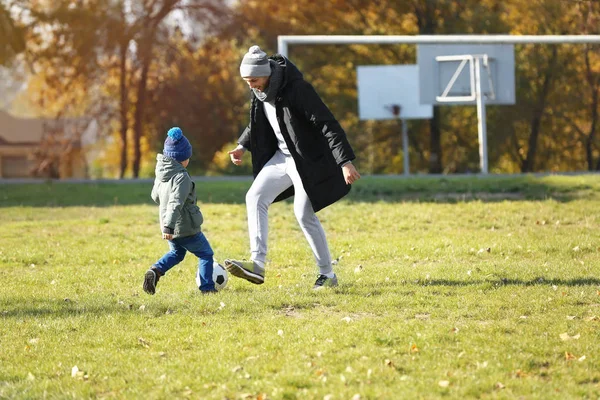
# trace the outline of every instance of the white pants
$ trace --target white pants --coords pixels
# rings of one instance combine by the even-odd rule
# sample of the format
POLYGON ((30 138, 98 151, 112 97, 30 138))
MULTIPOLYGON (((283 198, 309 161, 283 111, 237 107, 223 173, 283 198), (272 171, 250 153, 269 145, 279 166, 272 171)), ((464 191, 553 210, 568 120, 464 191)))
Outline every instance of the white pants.
POLYGON ((294 198, 294 212, 297 220, 311 248, 321 274, 327 274, 332 272, 331 258, 324 230, 313 209, 309 199, 303 187, 301 179, 297 171, 293 157, 284 155, 279 149, 258 174, 246 195, 246 201, 250 242, 251 259, 266 263, 268 228, 268 209, 276 197, 293 184, 295 193, 294 198))

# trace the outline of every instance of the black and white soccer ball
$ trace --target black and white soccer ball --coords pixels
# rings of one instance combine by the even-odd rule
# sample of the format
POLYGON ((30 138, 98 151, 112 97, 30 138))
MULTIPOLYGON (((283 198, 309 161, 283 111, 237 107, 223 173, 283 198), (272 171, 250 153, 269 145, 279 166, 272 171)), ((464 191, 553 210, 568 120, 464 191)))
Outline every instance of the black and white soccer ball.
MULTIPOLYGON (((225 288, 227 284, 228 280, 228 273, 222 265, 215 260, 213 263, 213 280, 215 283, 215 290, 219 291, 225 288)), ((199 271, 197 271, 196 276, 196 282, 198 288, 201 284, 200 282, 199 271)))

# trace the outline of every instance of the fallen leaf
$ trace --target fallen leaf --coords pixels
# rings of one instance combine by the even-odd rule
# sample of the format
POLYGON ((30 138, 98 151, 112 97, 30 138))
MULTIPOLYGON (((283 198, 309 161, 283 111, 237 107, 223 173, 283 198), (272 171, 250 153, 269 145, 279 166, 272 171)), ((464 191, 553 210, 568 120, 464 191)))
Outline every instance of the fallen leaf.
POLYGON ((567 316, 567 318, 566 316, 567 320, 573 320, 577 317, 575 316, 567 316))
POLYGON ((585 360, 586 358, 586 356, 584 355, 579 358, 578 359, 579 362, 581 362, 585 360))
POLYGON ((149 348, 150 346, 150 342, 141 337, 138 338, 138 343, 142 345, 144 347, 149 348))
POLYGON ((527 376, 527 373, 526 373, 519 369, 518 368, 515 372, 515 376, 518 378, 522 378, 527 376))
POLYGON ((569 352, 565 352, 565 358, 568 362, 568 360, 572 360, 576 358, 573 354, 569 352))
POLYGON ((341 320, 346 322, 349 323, 352 321, 352 318, 347 316, 347 317, 342 318, 341 320))
POLYGON ((450 382, 446 380, 441 380, 443 381, 439 381, 438 384, 441 387, 445 388, 449 386, 450 382))
POLYGON ((571 336, 567 333, 563 333, 559 335, 560 339, 564 341, 572 340, 576 340, 580 338, 580 334, 578 334, 571 336))
POLYGON ((498 382, 495 384, 495 388, 500 389, 504 389, 505 387, 505 385, 500 382, 498 382))

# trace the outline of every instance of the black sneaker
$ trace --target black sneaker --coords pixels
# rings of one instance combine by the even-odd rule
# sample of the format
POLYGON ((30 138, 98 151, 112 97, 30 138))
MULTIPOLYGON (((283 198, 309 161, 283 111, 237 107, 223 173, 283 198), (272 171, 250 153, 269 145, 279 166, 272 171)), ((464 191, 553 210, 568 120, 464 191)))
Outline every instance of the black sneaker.
POLYGON ((216 294, 219 292, 215 289, 211 290, 202 290, 199 292, 203 295, 209 295, 216 294))
POLYGON ((143 290, 149 294, 154 295, 156 290, 156 286, 159 280, 161 275, 159 271, 155 268, 151 268, 145 273, 143 285, 143 290))
POLYGON ((333 278, 329 278, 325 275, 319 275, 313 287, 313 290, 319 290, 328 287, 334 287, 338 286, 338 280, 336 275, 334 274, 333 278))

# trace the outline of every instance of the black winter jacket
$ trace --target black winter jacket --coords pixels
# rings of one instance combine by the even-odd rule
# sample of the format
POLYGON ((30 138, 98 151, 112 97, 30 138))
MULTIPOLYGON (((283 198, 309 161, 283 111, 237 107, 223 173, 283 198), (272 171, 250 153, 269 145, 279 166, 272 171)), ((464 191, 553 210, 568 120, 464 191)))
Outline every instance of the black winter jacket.
MULTIPOLYGON (((312 85, 305 81, 302 74, 293 63, 279 54, 269 57, 284 67, 283 80, 275 100, 276 114, 283 137, 294 160, 305 189, 315 212, 339 200, 351 190, 344 180, 341 165, 356 158, 341 126, 316 92, 312 85)), ((249 124, 237 141, 252 153, 253 174, 254 178, 275 153, 278 148, 277 140, 264 111, 263 103, 252 94, 249 124)), ((293 196, 293 185, 276 198, 275 202, 293 196)))

